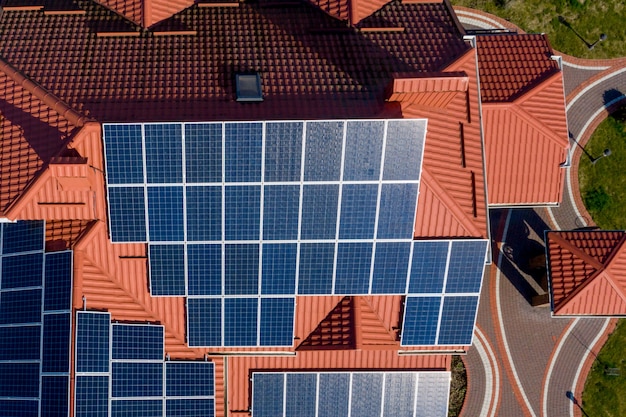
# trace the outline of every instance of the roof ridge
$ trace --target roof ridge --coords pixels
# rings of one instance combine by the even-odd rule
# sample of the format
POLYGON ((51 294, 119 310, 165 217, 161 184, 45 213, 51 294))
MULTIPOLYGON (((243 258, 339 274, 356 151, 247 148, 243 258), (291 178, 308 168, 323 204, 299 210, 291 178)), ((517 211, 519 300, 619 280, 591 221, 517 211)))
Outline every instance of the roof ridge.
POLYGON ((554 81, 553 78, 558 78, 560 74, 562 77, 562 71, 557 69, 553 73, 547 74, 541 79, 537 81, 534 85, 527 87, 529 89, 522 91, 521 94, 513 98, 510 102, 522 104, 535 96, 539 92, 544 90, 554 81))
MULTIPOLYGON (((514 102, 510 104, 510 109, 527 123, 537 130, 545 135, 548 139, 554 143, 559 146, 566 146, 569 144, 567 142, 560 138, 560 136, 550 128, 540 123, 518 103, 514 102)), ((487 107, 498 107, 503 105, 496 103, 487 103, 487 107)))
MULTIPOLYGON (((363 304, 365 304, 368 309, 375 317, 378 321, 379 327, 385 330, 385 333, 389 335, 391 341, 394 345, 396 341, 394 333, 388 329, 381 317, 378 313, 378 310, 371 304, 370 299, 371 301, 371 296, 366 297, 362 296, 356 298, 359 298, 361 302, 361 309, 363 309, 363 304)), ((382 339, 379 344, 384 344, 382 339)))
POLYGON ((572 254, 577 256, 588 264, 594 267, 599 270, 603 270, 607 264, 604 264, 595 258, 573 244, 563 237, 561 236, 560 232, 548 232, 548 236, 555 241, 560 244, 562 248, 569 250, 572 254))

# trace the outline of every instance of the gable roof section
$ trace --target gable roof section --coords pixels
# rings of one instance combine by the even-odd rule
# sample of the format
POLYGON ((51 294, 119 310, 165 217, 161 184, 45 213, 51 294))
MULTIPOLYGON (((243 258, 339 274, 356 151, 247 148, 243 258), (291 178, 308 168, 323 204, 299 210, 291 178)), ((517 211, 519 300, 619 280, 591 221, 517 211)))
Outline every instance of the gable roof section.
POLYGON ((359 22, 384 6, 390 0, 308 0, 313 4, 328 14, 341 21, 346 21, 353 25, 359 24, 359 22))
POLYGON ((169 18, 175 14, 194 4, 195 0, 97 0, 97 1, 118 13, 134 23, 145 28, 149 28, 159 22, 169 18))
POLYGON ((626 241, 626 231, 590 231, 547 232, 546 236, 552 308, 555 315, 626 315, 626 249, 624 245, 626 241))

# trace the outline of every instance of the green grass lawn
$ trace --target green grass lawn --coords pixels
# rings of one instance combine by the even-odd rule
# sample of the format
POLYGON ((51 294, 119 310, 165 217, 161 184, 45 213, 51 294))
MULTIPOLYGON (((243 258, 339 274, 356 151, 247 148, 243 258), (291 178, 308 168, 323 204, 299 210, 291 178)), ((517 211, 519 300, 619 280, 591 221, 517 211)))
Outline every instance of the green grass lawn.
POLYGON ((587 378, 582 398, 582 407, 588 416, 617 417, 626 416, 626 370, 626 358, 625 354, 626 344, 626 321, 621 319, 615 330, 600 352, 587 378), (619 376, 608 375, 606 370, 610 368, 618 368, 619 376))
POLYGON ((581 0, 451 0, 453 5, 459 5, 485 11, 506 19, 530 33, 546 33, 553 48, 567 54, 583 58, 612 58, 626 56, 626 3, 622 0, 605 0, 601 1, 581 0), (572 30, 559 21, 559 16, 563 16, 568 24, 588 43, 592 43, 599 39, 601 33, 607 34, 607 39, 603 42, 598 44, 590 51, 587 46, 572 30))

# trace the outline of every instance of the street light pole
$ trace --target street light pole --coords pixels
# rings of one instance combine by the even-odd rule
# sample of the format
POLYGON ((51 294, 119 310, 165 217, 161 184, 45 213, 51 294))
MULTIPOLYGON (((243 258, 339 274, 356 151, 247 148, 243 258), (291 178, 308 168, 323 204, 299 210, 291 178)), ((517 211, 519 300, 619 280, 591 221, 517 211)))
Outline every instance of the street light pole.
POLYGON ((595 49, 594 48, 597 43, 598 43, 603 41, 607 39, 607 35, 603 33, 601 33, 599 39, 597 40, 591 44, 587 44, 589 50, 595 49))
POLYGON ((611 150, 607 148, 608 149, 605 149, 601 155, 591 160, 591 163, 595 165, 597 161, 605 157, 607 157, 611 155, 611 150))

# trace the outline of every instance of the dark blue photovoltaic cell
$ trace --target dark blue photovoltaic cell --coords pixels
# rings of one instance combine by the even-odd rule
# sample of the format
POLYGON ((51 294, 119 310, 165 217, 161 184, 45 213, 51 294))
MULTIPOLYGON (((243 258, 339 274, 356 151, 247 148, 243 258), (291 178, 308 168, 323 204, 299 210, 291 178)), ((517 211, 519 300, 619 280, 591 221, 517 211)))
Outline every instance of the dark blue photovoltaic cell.
POLYGON ((109 372, 109 348, 110 326, 110 315, 97 313, 77 313, 76 348, 76 372, 109 372))
POLYGON ((389 373, 385 375, 384 400, 384 404, 383 417, 413 417, 414 413, 413 406, 414 408, 415 386, 417 373, 389 373))
POLYGON ((339 185, 331 184, 325 185, 304 185, 303 192, 301 235, 301 239, 335 239, 336 235, 338 199, 339 185))
POLYGON ((254 417, 274 417, 283 415, 283 402, 284 380, 285 375, 281 373, 267 374, 253 373, 253 387, 252 410, 254 417))
POLYGON ((409 261, 411 242, 377 242, 375 249, 375 253, 374 270, 372 284, 372 293, 383 294, 404 294, 406 290, 408 265, 409 261))
POLYGON ((23 290, 4 292, 0 293, 0 324, 41 323, 42 302, 41 297, 42 289, 34 289, 32 290, 23 290))
POLYGON ((188 344, 193 347, 200 346, 222 346, 222 335, 221 337, 222 327, 221 323, 222 317, 222 306, 221 299, 187 299, 188 344))
POLYGON ((449 245, 447 241, 434 242, 424 241, 415 241, 414 244, 409 284, 409 293, 441 293, 443 289, 443 283, 445 275, 449 245))
POLYGON ((163 395, 163 363, 147 363, 125 362, 112 362, 112 397, 157 397, 163 395))
POLYGON ((338 243, 335 287, 334 294, 367 294, 369 290, 372 250, 372 242, 364 243, 338 243))
POLYGON ((0 363, 0 397, 39 398, 39 363, 15 363, 7 362, 5 363, 0 363))
POLYGON ((346 417, 349 413, 349 402, 350 376, 346 373, 321 373, 319 380, 319 392, 318 417, 346 417))
POLYGON ((192 399, 166 399, 166 413, 167 417, 214 417, 215 413, 215 408, 214 399, 192 399))
POLYGON ((150 283, 151 296, 185 296, 185 290, 184 245, 149 245, 150 283))
POLYGON ((114 400, 111 404, 111 417, 163 417, 163 400, 114 400))
POLYGON ((179 124, 144 124, 147 179, 148 183, 182 183, 182 126, 179 124))
POLYGON ((210 396, 214 396, 214 367, 213 363, 200 361, 194 362, 181 362, 171 361, 166 363, 166 397, 187 397, 210 396))
POLYGON ((296 240, 298 237, 298 232, 300 189, 300 185, 277 185, 273 186, 264 186, 263 240, 296 240))
POLYGON ((263 127, 261 123, 225 123, 225 182, 261 182, 262 145, 262 131, 263 127))
POLYGON ((39 325, 34 326, 14 327, 0 327, 0 360, 40 360, 40 343, 41 329, 39 325))
POLYGON ((227 244, 225 247, 225 295, 235 295, 258 294, 259 264, 259 244, 227 244))
POLYGON ((194 245, 187 245, 188 279, 188 287, 189 295, 222 295, 222 244, 194 245))
POLYGON ((145 200, 143 187, 123 187, 119 188, 108 188, 109 209, 110 215, 111 240, 114 242, 146 242, 145 200))
POLYGON ((472 341, 472 337, 474 329, 474 325, 478 303, 478 296, 461 296, 457 297, 445 297, 443 308, 438 341, 438 345, 470 345, 472 341))
POLYGON ((164 330, 162 326, 146 325, 132 325, 112 324, 112 359, 162 360, 164 355, 164 330))
POLYGON ((456 241, 452 243, 446 286, 446 293, 477 293, 480 291, 483 273, 485 265, 485 258, 487 241, 456 241))
POLYGON ((291 346, 293 343, 294 317, 294 298, 263 298, 261 302, 260 337, 260 346, 291 346))
POLYGON ((107 164, 107 184, 144 184, 141 125, 109 125, 107 124, 103 126, 105 146, 105 152, 107 164))
POLYGON ((436 335, 438 324, 441 297, 406 297, 405 306, 405 312, 402 333, 401 346, 434 345, 436 342, 436 335))
POLYGON ((260 236, 260 196, 261 190, 260 186, 227 186, 225 189, 225 236, 226 240, 259 240, 260 236))
POLYGON ((43 253, 27 254, 3 257, 1 266, 2 276, 0 281, 2 289, 21 288, 37 286, 42 286, 43 260, 43 253))
POLYGON ((152 187, 148 188, 148 209, 149 233, 150 241, 170 241, 179 242, 184 240, 183 201, 183 187, 152 187))
POLYGON ((224 322, 225 322, 224 337, 224 346, 257 346, 258 299, 254 298, 236 298, 234 299, 225 299, 224 322))
POLYGON ((374 231, 376 216, 376 212, 378 193, 378 184, 344 184, 342 190, 341 205, 340 228, 339 239, 370 239, 374 238, 374 231))
POLYGON ((72 280, 72 261, 73 253, 69 251, 61 252, 47 253, 45 256, 45 280, 44 303, 44 311, 71 310, 72 280))
POLYGON ((300 246, 300 252, 298 290, 298 294, 332 294, 332 284, 334 261, 335 247, 335 243, 302 243, 300 246))
POLYGON ((108 417, 109 380, 108 376, 77 376, 75 384, 75 417, 108 417))
POLYGON ((222 123, 206 123, 202 124, 186 124, 184 128, 185 130, 185 146, 186 180, 187 183, 217 183, 222 181, 222 123))
POLYGON ((286 375, 287 380, 286 389, 286 411, 285 415, 288 417, 315 417, 316 403, 316 399, 317 375, 313 373, 307 374, 298 374, 290 373, 286 375))
POLYGON ((384 134, 384 121, 347 121, 346 144, 343 180, 350 181, 379 180, 384 134))
POLYGON ((341 162, 343 142, 343 122, 307 122, 306 127, 305 173, 304 174, 304 181, 336 181, 340 180, 341 168, 341 162))
POLYGON ((406 184, 382 184, 377 236, 378 239, 392 239, 397 238, 408 239, 412 238, 414 230, 414 222, 416 210, 418 184, 404 183, 406 184))
POLYGON ((419 180, 425 132, 425 121, 421 120, 393 120, 388 122, 383 180, 419 180))
POLYGON ((70 371, 70 348, 71 314, 69 312, 57 314, 48 314, 44 316, 42 368, 42 372, 53 372, 64 373, 70 371))
POLYGON ((295 288, 297 244, 264 244, 262 258, 263 265, 262 270, 262 294, 295 294, 295 288))
POLYGON ((44 239, 45 227, 43 221, 19 221, 15 223, 6 223, 2 225, 3 234, 2 251, 3 254, 8 254, 31 251, 41 251, 44 247, 44 239))
POLYGON ((381 413, 383 385, 383 375, 379 373, 357 373, 353 374, 352 379, 351 414, 364 417, 380 417, 381 413))
POLYGON ((67 416, 69 411, 69 376, 42 376, 41 411, 41 417, 56 417, 67 416))
POLYGON ((186 194, 187 222, 187 241, 218 241, 222 240, 222 187, 220 186, 196 187, 186 187, 186 194))
POLYGON ((3 417, 29 417, 38 416, 39 402, 35 400, 0 400, 0 414, 3 417))
POLYGON ((303 122, 286 122, 282 123, 266 123, 265 146, 265 174, 264 178, 265 182, 285 182, 300 181, 301 173, 301 161, 303 126, 303 122))

